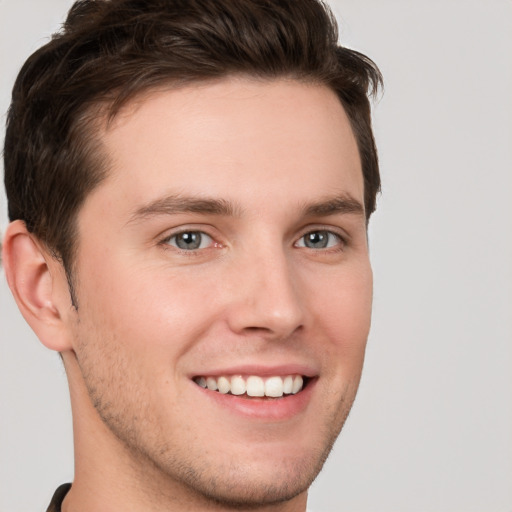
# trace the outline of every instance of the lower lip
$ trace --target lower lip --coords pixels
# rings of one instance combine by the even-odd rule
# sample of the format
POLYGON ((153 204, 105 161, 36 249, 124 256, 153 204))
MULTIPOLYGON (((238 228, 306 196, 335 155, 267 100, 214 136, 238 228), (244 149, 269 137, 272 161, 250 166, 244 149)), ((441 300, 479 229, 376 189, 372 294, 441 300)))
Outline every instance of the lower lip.
POLYGON ((270 421, 284 421, 290 419, 304 411, 311 399, 312 395, 317 379, 310 379, 306 387, 298 393, 293 395, 286 395, 281 398, 249 398, 241 396, 226 394, 202 388, 194 383, 194 386, 207 398, 213 401, 220 406, 227 409, 236 414, 254 419, 258 419, 270 421))

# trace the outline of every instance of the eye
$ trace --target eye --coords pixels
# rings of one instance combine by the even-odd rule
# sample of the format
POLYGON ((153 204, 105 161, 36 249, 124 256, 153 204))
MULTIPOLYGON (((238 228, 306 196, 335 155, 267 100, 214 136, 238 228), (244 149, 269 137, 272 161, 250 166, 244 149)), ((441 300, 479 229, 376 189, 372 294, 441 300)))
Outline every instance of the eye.
POLYGON ((298 247, 305 247, 313 249, 324 249, 334 247, 341 244, 343 241, 341 237, 337 234, 330 231, 324 230, 318 230, 309 232, 304 235, 294 244, 298 247))
POLYGON ((171 236, 165 240, 166 244, 174 246, 181 250, 193 251, 192 250, 204 249, 212 245, 213 241, 211 237, 203 232, 199 231, 185 231, 171 236))

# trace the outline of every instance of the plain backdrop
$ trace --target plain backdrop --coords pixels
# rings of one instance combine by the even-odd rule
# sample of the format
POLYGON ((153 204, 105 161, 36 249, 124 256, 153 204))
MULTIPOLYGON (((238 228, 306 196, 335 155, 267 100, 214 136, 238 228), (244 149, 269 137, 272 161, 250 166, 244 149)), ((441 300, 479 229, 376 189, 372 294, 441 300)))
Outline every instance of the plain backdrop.
MULTIPOLYGON (((363 378, 356 404, 331 457, 310 493, 311 509, 328 512, 512 512, 512 2, 508 0, 331 0, 340 24, 342 43, 368 54, 379 64, 386 80, 385 93, 375 106, 375 126, 382 167, 383 191, 369 229, 375 277, 374 315, 363 378)), ((73 478, 70 408, 65 375, 57 355, 43 348, 21 318, 2 277, 0 281, 0 512, 43 512, 56 486, 73 478)), ((67 0, 0 0, 0 112, 6 112, 13 81, 22 62, 58 28, 71 2, 67 0)), ((5 197, 1 195, 0 229, 7 224, 5 197)))

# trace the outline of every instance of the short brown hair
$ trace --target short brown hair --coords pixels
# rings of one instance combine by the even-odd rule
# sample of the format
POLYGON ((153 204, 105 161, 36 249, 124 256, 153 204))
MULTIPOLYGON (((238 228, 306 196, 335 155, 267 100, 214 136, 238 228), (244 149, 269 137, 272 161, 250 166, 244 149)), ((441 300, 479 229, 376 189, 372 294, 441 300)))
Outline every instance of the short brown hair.
POLYGON ((182 84, 240 74, 269 79, 285 77, 326 85, 336 92, 350 120, 359 148, 364 178, 366 218, 375 210, 376 195, 380 188, 378 161, 371 125, 369 96, 381 85, 381 75, 374 63, 362 54, 338 45, 337 24, 329 8, 319 0, 79 0, 72 7, 61 31, 53 35, 51 41, 31 55, 22 68, 14 85, 11 104, 8 114, 4 153, 5 182, 10 220, 22 219, 28 227, 63 263, 69 279, 76 239, 75 230, 77 214, 87 195, 106 175, 107 167, 101 159, 100 143, 95 139, 92 127, 99 114, 96 106, 103 105, 103 118, 114 116, 121 106, 141 92, 170 83, 182 84))

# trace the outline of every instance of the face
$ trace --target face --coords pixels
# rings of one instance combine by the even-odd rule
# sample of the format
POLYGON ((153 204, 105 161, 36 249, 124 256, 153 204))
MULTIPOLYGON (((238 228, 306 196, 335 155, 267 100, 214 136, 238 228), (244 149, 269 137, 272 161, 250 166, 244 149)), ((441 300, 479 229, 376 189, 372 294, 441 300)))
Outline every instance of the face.
POLYGON ((275 503, 303 494, 315 477, 340 430, 356 394, 370 322, 372 287, 363 202, 363 180, 356 143, 340 101, 327 88, 290 81, 261 82, 235 78, 173 90, 156 92, 127 107, 101 135, 111 166, 108 178, 89 195, 78 217, 79 243, 75 275, 78 310, 70 322, 78 371, 71 381, 84 384, 98 418, 119 443, 116 454, 131 458, 142 482, 145 475, 198 496, 232 504, 275 503))

